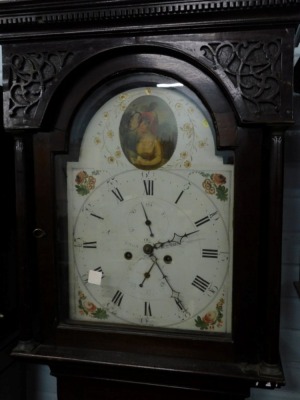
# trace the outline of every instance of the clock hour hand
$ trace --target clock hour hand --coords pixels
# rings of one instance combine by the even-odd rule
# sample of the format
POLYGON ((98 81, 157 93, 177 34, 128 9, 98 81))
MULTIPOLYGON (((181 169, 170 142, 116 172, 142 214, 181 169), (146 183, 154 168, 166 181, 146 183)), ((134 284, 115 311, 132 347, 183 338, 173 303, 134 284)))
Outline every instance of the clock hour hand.
POLYGON ((149 219, 144 206, 143 203, 141 203, 143 210, 146 220, 145 223, 148 227, 150 232, 150 236, 153 237, 154 235, 151 228, 151 221, 149 219))
POLYGON ((168 245, 181 245, 184 238, 186 238, 200 231, 198 230, 196 230, 191 232, 183 234, 184 235, 179 235, 176 233, 174 233, 173 238, 170 240, 169 240, 162 242, 158 242, 153 245, 154 250, 155 249, 158 249, 164 247, 168 245))

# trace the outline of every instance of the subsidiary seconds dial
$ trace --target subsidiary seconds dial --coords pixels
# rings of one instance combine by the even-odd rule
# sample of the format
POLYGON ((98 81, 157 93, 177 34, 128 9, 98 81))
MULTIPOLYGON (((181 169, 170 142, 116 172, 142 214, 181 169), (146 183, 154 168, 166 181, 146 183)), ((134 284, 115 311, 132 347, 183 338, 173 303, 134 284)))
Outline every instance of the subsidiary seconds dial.
POLYGON ((107 312, 108 320, 113 322, 160 326, 172 326, 185 329, 194 329, 194 318, 211 303, 227 282, 230 253, 228 230, 228 217, 205 192, 201 184, 202 176, 198 171, 191 180, 188 175, 181 172, 162 170, 147 172, 135 169, 121 173, 103 182, 87 197, 76 219, 73 229, 73 259, 81 281, 96 304, 107 312), (96 284, 86 279, 91 271, 101 271, 102 276, 101 283, 96 284), (199 180, 199 186, 194 182, 199 180))

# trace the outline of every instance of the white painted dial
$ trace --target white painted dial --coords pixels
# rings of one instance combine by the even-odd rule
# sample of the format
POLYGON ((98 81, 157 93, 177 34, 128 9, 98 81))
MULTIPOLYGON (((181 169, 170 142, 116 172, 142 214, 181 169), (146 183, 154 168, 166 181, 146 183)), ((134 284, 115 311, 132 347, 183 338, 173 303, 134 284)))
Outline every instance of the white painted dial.
POLYGON ((230 278, 228 273, 230 249, 228 220, 224 213, 204 190, 200 183, 202 174, 198 171, 199 185, 195 183, 195 176, 190 180, 191 172, 161 170, 147 171, 133 169, 118 174, 104 181, 94 189, 84 202, 75 221, 73 229, 73 252, 72 257, 80 280, 89 294, 91 301, 106 312, 109 320, 113 322, 187 329, 195 329, 195 316, 205 309, 228 284, 230 278), (87 277, 91 271, 101 271, 102 277, 101 284, 90 283, 87 277))

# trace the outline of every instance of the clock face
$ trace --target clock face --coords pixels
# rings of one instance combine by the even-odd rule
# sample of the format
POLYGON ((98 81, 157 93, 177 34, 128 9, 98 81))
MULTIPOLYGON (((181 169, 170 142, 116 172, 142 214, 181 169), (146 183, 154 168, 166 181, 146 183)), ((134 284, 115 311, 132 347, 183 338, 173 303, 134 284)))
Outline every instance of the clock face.
POLYGON ((215 155, 213 132, 203 105, 186 89, 161 88, 157 86, 144 85, 144 75, 140 84, 114 95, 97 109, 86 126, 81 146, 79 162, 68 162, 68 186, 70 313, 71 319, 91 321, 101 324, 121 324, 168 329, 229 333, 231 329, 232 243, 232 179, 233 167, 224 163, 223 158, 215 155))

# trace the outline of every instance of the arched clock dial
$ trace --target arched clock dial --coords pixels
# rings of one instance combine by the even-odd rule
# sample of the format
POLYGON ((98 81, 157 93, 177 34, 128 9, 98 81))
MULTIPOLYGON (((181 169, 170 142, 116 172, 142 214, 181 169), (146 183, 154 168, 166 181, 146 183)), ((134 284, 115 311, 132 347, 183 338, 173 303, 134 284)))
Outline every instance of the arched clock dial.
POLYGON ((230 243, 228 229, 228 220, 224 220, 223 212, 199 184, 205 180, 198 172, 199 185, 195 184, 195 176, 178 171, 156 170, 149 174, 137 169, 122 172, 100 183, 84 201, 74 223, 72 254, 74 265, 77 271, 79 283, 90 297, 90 302, 105 313, 106 320, 110 322, 190 329, 196 329, 195 318, 205 310, 226 291, 230 281, 230 243), (95 272, 102 279, 96 283, 88 277, 95 272))
POLYGON ((121 324, 126 325, 226 333, 231 333, 232 251, 233 166, 225 163, 215 150, 215 136, 210 116, 198 97, 181 83, 159 75, 141 73, 136 76, 113 81, 111 85, 113 95, 101 103, 102 93, 100 89, 91 96, 74 122, 74 135, 83 132, 78 161, 69 162, 67 167, 68 194, 70 297, 70 317, 75 320, 92 321, 99 324, 121 324))

